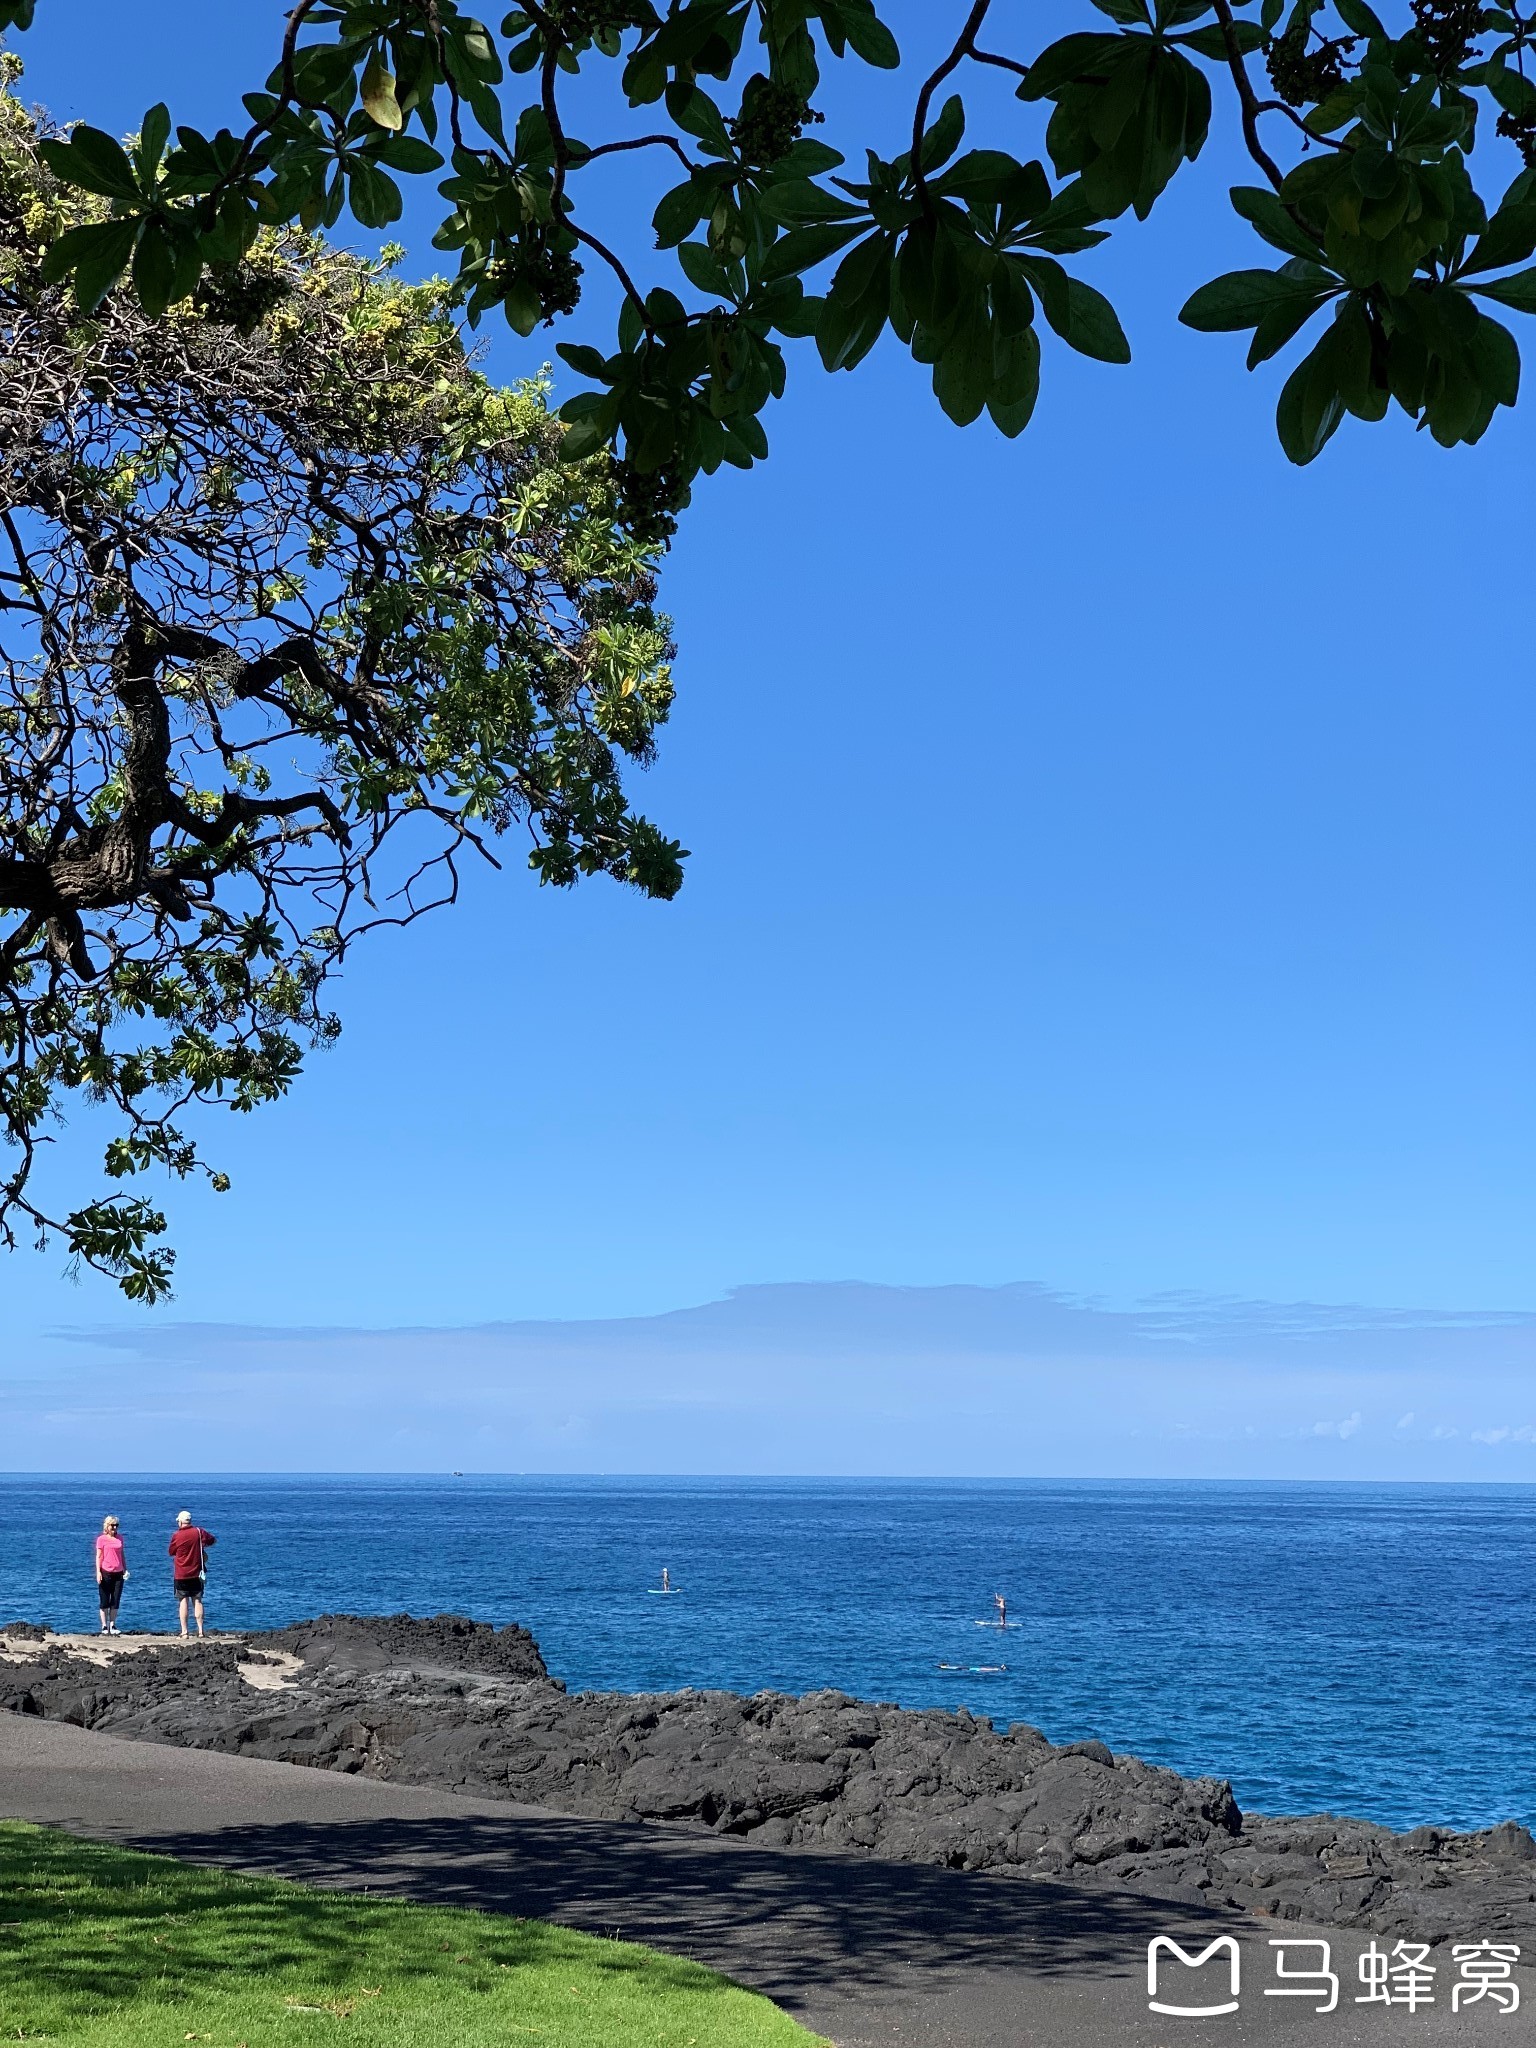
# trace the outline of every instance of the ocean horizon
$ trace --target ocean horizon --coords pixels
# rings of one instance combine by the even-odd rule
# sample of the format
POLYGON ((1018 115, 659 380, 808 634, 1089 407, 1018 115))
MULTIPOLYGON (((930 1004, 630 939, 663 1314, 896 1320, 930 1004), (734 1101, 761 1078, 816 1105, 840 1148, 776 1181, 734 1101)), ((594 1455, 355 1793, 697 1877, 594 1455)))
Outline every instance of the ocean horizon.
POLYGON ((531 1628, 553 1673, 575 1690, 839 1691, 911 1707, 967 1707, 1000 1725, 1026 1720, 1058 1742, 1094 1737, 1186 1774, 1228 1777, 1243 1808, 1267 1813, 1340 1812, 1398 1827, 1536 1824, 1530 1709, 1536 1689, 1536 1486, 1495 1482, 784 1478, 542 1474, 0 1473, 0 1619, 95 1627, 90 1543, 106 1512, 121 1516, 132 1574, 122 1614, 125 1627, 174 1627, 165 1539, 182 1506, 220 1538, 210 1560, 210 1626, 268 1628, 323 1611, 457 1613, 531 1628), (990 1627, 997 1593, 1007 1597, 1009 1628, 990 1627), (678 1594, 657 1598, 663 1566, 678 1594))

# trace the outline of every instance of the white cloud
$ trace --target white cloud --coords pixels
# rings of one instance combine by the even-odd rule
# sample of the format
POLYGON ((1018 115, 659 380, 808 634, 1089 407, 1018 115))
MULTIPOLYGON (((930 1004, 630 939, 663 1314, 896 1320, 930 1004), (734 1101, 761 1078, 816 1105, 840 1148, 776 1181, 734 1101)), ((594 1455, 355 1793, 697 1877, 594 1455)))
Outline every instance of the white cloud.
POLYGON ((1349 1416, 1338 1422, 1320 1421, 1313 1425, 1312 1435, 1319 1437, 1335 1437, 1346 1440, 1358 1432, 1362 1422, 1361 1412, 1356 1410, 1349 1416))
POLYGON ((1033 1288, 883 1287, 850 1284, 763 1286, 671 1314, 605 1320, 369 1331, 139 1323, 24 1357, 0 1326, 0 1462, 20 1470, 162 1468, 170 1384, 201 1416, 200 1458, 227 1470, 480 1470, 1149 1477, 1536 1479, 1536 1314, 1472 1317, 1188 1299, 1113 1312, 1033 1288), (1525 1411, 1526 1425, 1507 1428, 1496 1460, 1466 1433, 1482 1418, 1525 1411), (1452 1409, 1468 1417, 1459 1430, 1443 1424, 1452 1409))

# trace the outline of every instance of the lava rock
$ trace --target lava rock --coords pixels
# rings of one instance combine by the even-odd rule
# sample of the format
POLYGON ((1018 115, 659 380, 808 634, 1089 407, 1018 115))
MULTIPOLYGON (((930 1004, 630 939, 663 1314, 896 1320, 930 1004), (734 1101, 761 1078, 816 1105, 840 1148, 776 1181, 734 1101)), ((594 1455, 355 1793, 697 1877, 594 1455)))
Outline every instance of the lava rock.
POLYGON ((239 1640, 125 1645, 87 1656, 33 1628, 12 1632, 0 1660, 0 1706, 145 1740, 224 1751, 534 1804, 572 1815, 671 1822, 785 1848, 830 1848, 1014 1877, 1126 1888, 1174 1901, 1225 1904, 1275 1919, 1358 1927, 1417 1940, 1536 1934, 1536 1840, 1513 1821, 1472 1835, 1425 1827, 1406 1834, 1338 1816, 1272 1817, 1242 1813, 1225 1778, 1189 1779, 1090 1739, 1057 1747, 1026 1723, 998 1732, 984 1716, 868 1703, 829 1689, 799 1697, 777 1693, 566 1694, 525 1629, 488 1627, 461 1616, 328 1616, 239 1640))
POLYGON ((354 1672, 375 1671, 406 1663, 497 1674, 511 1678, 546 1679, 549 1673, 531 1632, 513 1623, 499 1629, 457 1614, 445 1613, 422 1619, 404 1613, 376 1618, 333 1613, 246 1638, 250 1648, 298 1654, 309 1668, 320 1669, 334 1662, 354 1672))

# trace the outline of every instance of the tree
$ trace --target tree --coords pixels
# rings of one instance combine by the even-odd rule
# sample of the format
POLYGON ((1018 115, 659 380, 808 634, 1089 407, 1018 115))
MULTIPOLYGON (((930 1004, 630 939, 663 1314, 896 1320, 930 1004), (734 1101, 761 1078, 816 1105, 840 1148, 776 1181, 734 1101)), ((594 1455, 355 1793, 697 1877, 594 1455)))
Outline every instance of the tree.
POLYGON ((678 888, 682 849, 628 807, 620 768, 647 761, 670 702, 668 624, 652 610, 654 543, 623 528, 606 453, 572 462, 538 384, 497 390, 468 361, 447 287, 405 284, 293 227, 265 228, 173 302, 145 311, 130 292, 90 291, 88 318, 50 277, 69 238, 121 231, 103 201, 60 186, 41 159, 56 155, 12 95, 0 92, 0 1129, 17 1164, 0 1183, 0 1243, 31 1226, 149 1302, 170 1284, 164 1219, 145 1198, 110 1189, 60 1215, 43 1203, 36 1173, 51 1123, 73 1097, 115 1113, 105 1176, 122 1184, 153 1165, 225 1186, 177 1121, 193 1103, 246 1111, 288 1089, 307 1041, 335 1035, 325 984, 361 931, 406 922, 457 894, 461 861, 521 825, 539 879, 559 885, 601 870, 660 898, 678 888))
MULTIPOLYGON (((176 129, 163 105, 149 111, 134 155, 89 126, 47 149, 57 175, 111 201, 111 216, 58 245, 50 262, 88 309, 127 267, 148 314, 186 297, 204 272, 235 264, 265 223, 388 225, 402 210, 396 179, 445 172, 439 248, 456 252, 471 321, 498 307, 520 335, 577 311, 584 261, 606 265, 623 293, 614 349, 565 343, 559 353, 592 387, 566 402, 571 454, 612 444, 634 506, 663 519, 685 502, 695 475, 767 454, 761 413, 786 384, 785 338, 812 336, 828 370, 852 370, 889 326, 925 365, 949 417, 1021 433, 1037 403, 1040 320, 1080 353, 1122 363, 1130 350, 1109 302, 1058 259, 1086 255, 1128 211, 1144 218, 1208 138, 1215 84, 1229 99, 1260 182, 1234 189, 1231 203, 1283 262, 1222 276, 1193 294, 1181 317, 1199 330, 1251 330, 1250 368, 1313 332, 1279 399, 1278 434, 1292 461, 1312 461, 1346 414, 1378 421, 1394 401, 1445 446, 1477 439, 1518 390, 1519 349, 1486 303, 1536 311, 1536 191, 1536 87, 1525 75, 1536 16, 1474 0, 1413 0, 1390 28, 1364 0, 1090 0, 1080 28, 1033 53, 989 48, 993 0, 957 4, 954 43, 916 92, 909 147, 846 178, 843 155, 810 133, 825 56, 896 69, 900 52, 869 0, 536 0, 508 12, 497 34, 449 0, 297 0, 265 86, 245 94, 246 131, 176 129), (616 152, 653 152, 675 181, 660 195, 653 224, 674 285, 650 282, 651 254, 608 247, 577 209, 582 173, 616 152), (958 153, 967 125, 962 97, 940 92, 975 65, 1015 76, 1018 100, 1045 115, 1045 163, 990 146, 958 153), (616 70, 621 98, 651 124, 578 140, 569 97, 596 116, 592 73, 616 70), (1474 145, 1495 181, 1525 162, 1495 207, 1472 179, 1474 145)), ((29 24, 36 0, 0 0, 0 26, 29 24)))

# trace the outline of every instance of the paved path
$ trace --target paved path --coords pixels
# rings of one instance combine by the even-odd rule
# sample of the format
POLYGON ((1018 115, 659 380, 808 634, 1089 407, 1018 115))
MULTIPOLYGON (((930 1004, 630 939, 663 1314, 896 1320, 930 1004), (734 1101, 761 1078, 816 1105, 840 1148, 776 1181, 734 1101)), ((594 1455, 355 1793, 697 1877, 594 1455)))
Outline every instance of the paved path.
MULTIPOLYGON (((1487 2001, 1451 2015, 1448 1984, 1455 1966, 1439 1951, 1436 2005, 1416 2011, 1357 2006, 1356 1960, 1368 1937, 1334 1930, 1332 1960, 1341 1980, 1339 2008, 1321 2016, 1302 2000, 1264 1996, 1275 1981, 1270 1939, 1318 1932, 1254 1918, 1195 1913, 1135 1895, 985 1877, 834 1855, 769 1850, 676 1829, 572 1819, 542 1811, 248 1759, 131 1742, 0 1712, 0 1812, 203 1862, 327 1885, 543 1918, 693 1956, 766 1993, 841 2048, 1174 2048, 1185 2041, 1223 2048, 1417 2048, 1417 2044, 1536 2041, 1536 1970, 1519 1971, 1524 2008, 1505 2018, 1487 2001), (1204 2021, 1160 2016, 1147 2010, 1146 1955, 1150 1938, 1168 1932, 1196 1951, 1230 1931, 1242 1949, 1240 2011, 1204 2021)), ((1219 2002, 1227 1997, 1222 1957, 1196 1975, 1175 1964, 1161 1996, 1170 2003, 1219 2002)))

